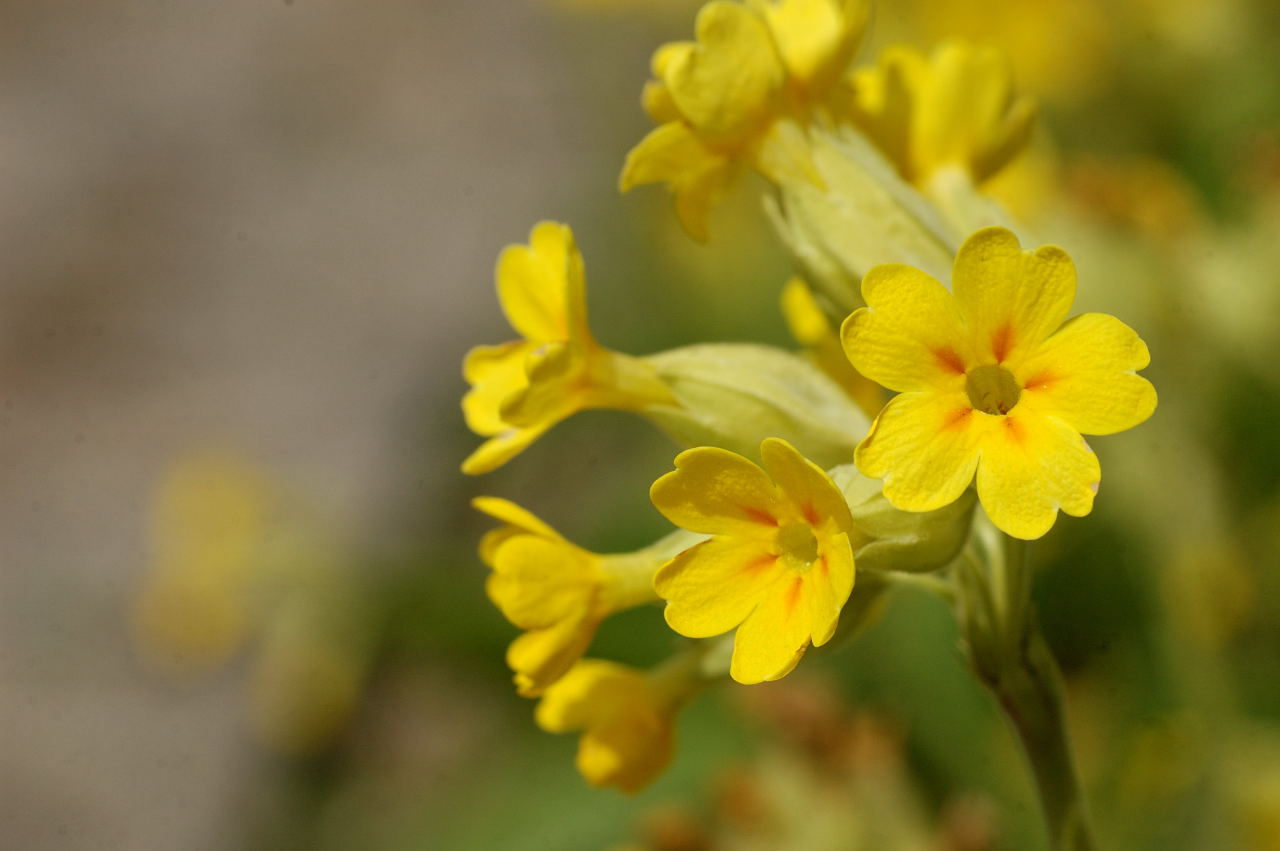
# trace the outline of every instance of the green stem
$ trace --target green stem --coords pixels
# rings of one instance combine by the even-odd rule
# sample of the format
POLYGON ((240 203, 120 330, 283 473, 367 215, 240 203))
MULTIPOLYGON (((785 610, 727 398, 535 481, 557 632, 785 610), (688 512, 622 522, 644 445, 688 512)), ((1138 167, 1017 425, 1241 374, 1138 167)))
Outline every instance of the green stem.
POLYGON ((1017 734, 1035 778, 1036 786, 1054 851, 1093 851, 1096 847, 1089 824, 1085 801, 1072 755, 1066 721, 1062 674, 1037 624, 1031 606, 1025 542, 1006 537, 1002 569, 996 576, 1004 607, 1005 647, 1007 654, 1002 665, 979 667, 979 674, 994 693, 1017 734))

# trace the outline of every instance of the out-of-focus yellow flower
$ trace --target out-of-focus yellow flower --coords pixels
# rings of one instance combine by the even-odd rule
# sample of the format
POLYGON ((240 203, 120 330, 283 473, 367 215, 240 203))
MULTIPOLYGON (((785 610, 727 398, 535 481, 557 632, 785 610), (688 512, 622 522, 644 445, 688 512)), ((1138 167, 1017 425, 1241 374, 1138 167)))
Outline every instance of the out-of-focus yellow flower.
POLYGON ((1075 296, 1075 267, 1065 251, 1052 245, 1024 252, 1012 232, 990 227, 973 234, 958 251, 953 272, 954 295, 929 275, 907 266, 887 265, 871 269, 861 287, 868 306, 849 316, 842 330, 845 349, 856 369, 899 394, 881 412, 854 457, 864 474, 884 479, 884 495, 894 506, 911 511, 933 510, 957 498, 976 476, 979 499, 993 523, 1008 535, 1034 540, 1052 528, 1058 509, 1079 517, 1090 512, 1100 477, 1099 462, 1080 434, 1109 434, 1133 427, 1151 415, 1157 403, 1154 387, 1135 372, 1149 364, 1148 348, 1132 329, 1107 314, 1083 314, 1063 324, 1075 296))
POLYGON ((569 226, 545 221, 532 228, 529 245, 509 245, 499 257, 496 273, 498 294, 507 319, 523 339, 499 345, 472 348, 464 362, 464 376, 472 386, 461 403, 470 429, 489 439, 464 461, 461 469, 470 475, 489 471, 504 464, 558 422, 581 410, 592 408, 632 409, 670 400, 669 394, 651 367, 634 358, 601 347, 592 336, 587 324, 583 262, 569 226))
POLYGON ((581 774, 594 786, 613 786, 631 795, 653 781, 670 763, 674 750, 674 714, 696 689, 696 681, 689 666, 678 656, 674 665, 669 664, 648 672, 603 660, 585 659, 578 661, 566 675, 547 689, 535 711, 535 722, 547 732, 562 733, 582 730, 576 764, 581 774))
POLYGON ((657 601, 652 577, 671 553, 690 542, 681 538, 674 545, 667 538, 652 547, 625 554, 601 555, 587 551, 569 542, 534 515, 511 502, 493 497, 476 497, 473 506, 506 524, 485 534, 480 545, 481 558, 492 570, 485 587, 491 600, 514 625, 526 631, 509 646, 507 659, 520 695, 537 696, 567 672, 588 648, 600 623, 611 613, 657 601))
POLYGON ((268 481, 249 465, 214 453, 188 457, 173 466, 162 481, 154 504, 151 528, 153 558, 137 602, 133 624, 141 653, 163 667, 183 671, 203 671, 222 665, 244 642, 252 617, 251 585, 262 565, 264 542, 271 530, 270 521, 273 499, 268 481))
POLYGON ((977 185, 996 173, 1024 147, 1034 123, 1036 108, 1031 98, 1014 94, 1011 68, 999 50, 952 40, 941 44, 930 57, 904 45, 889 46, 880 56, 878 64, 855 72, 853 111, 855 123, 866 132, 909 182, 924 188, 943 169, 963 169, 977 185))
POLYGON ((783 440, 768 438, 760 445, 764 470, 740 455, 708 446, 685 451, 675 458, 676 470, 656 480, 650 492, 653 503, 670 521, 683 528, 714 537, 679 554, 659 571, 655 581, 656 592, 667 601, 665 619, 676 632, 694 638, 712 637, 736 629, 730 673, 734 680, 747 684, 778 679, 792 670, 810 644, 821 646, 833 636, 841 610, 854 585, 854 561, 850 541, 854 523, 844 497, 828 475, 783 440))
POLYGON ((808 286, 801 278, 793 277, 786 283, 781 296, 781 308, 792 336, 807 349, 808 356, 822 371, 839 384, 870 418, 878 413, 884 402, 883 392, 877 384, 859 373, 851 364, 845 355, 838 334, 817 302, 808 286))
POLYGON ((820 180, 809 161, 803 125, 822 118, 845 94, 843 76, 861 37, 869 11, 865 0, 755 0, 746 4, 715 0, 702 7, 695 24, 696 41, 664 44, 653 55, 652 70, 656 79, 646 85, 642 99, 647 112, 660 124, 629 152, 620 177, 620 190, 655 182, 665 183, 674 192, 677 214, 686 230, 699 241, 706 241, 708 211, 742 164, 752 166, 773 181, 820 180))

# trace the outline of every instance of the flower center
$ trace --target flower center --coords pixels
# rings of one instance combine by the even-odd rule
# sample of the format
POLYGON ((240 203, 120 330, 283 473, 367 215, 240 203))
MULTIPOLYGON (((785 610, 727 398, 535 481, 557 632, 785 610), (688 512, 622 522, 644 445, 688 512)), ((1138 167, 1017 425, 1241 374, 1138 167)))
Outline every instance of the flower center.
POLYGON ((1005 415, 1018 403, 1021 393, 1021 388, 1011 372, 1002 366, 994 365, 984 365, 976 367, 968 372, 966 382, 966 389, 970 402, 975 409, 991 415, 1005 415))
POLYGON ((781 556, 796 567, 807 567, 817 559, 818 551, 817 541, 812 529, 807 523, 793 523, 782 528, 777 535, 777 545, 781 556))

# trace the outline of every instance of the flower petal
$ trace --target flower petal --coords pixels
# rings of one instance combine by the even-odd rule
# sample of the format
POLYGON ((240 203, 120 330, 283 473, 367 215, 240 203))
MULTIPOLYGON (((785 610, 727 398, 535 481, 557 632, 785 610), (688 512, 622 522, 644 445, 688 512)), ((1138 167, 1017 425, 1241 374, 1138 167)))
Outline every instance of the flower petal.
POLYGON ((812 592, 801 574, 794 572, 781 578, 737 630, 730 669, 730 676, 739 683, 750 684, 780 679, 793 669, 809 645, 811 630, 808 597, 812 592))
POLYGON ((764 593, 785 571, 763 541, 716 537, 685 550, 661 568, 655 578, 655 591, 668 602, 664 614, 668 624, 679 634, 693 638, 704 638, 722 634, 738 626, 749 615, 764 593))
POLYGON ((549 539, 527 534, 509 538, 495 551, 493 569, 486 582, 486 591, 491 600, 513 624, 525 629, 543 628, 565 619, 579 618, 596 608, 596 597, 602 577, 591 554, 561 539, 549 539))
POLYGON ((529 245, 509 245, 499 256, 496 273, 498 293, 504 311, 514 329, 533 343, 587 339, 583 263, 570 227, 559 223, 543 220, 532 229, 529 245))
POLYGON ((982 363, 1008 363, 1016 365, 1059 327, 1066 317, 1075 296, 1076 278, 1074 265, 1067 253, 1057 246, 1043 246, 1033 251, 1022 251, 1016 235, 1004 228, 989 227, 978 231, 967 239, 958 252, 953 269, 953 288, 955 299, 970 330, 973 348, 982 363))
POLYGON ((1017 377, 1024 386, 1024 398, 1038 411, 1061 418, 1082 434, 1110 434, 1128 429, 1146 420, 1154 411, 1157 401, 1156 391, 1149 381, 1133 372, 1148 365, 1150 359, 1147 347, 1134 330, 1110 315, 1093 313, 1075 317, 1055 333, 1020 366, 1017 377))
POLYGON ((984 435, 977 475, 977 491, 985 512, 997 527, 1011 536, 1030 540, 1041 537, 1052 527, 1059 508, 1073 516, 1083 516, 1091 510, 1100 477, 1100 468, 1097 458, 1077 431, 1061 420, 1019 406, 984 435))
POLYGON ((723 193, 734 172, 733 163, 728 156, 706 146, 683 121, 672 121, 655 128, 629 152, 619 179, 619 191, 626 192, 635 186, 657 182, 666 183, 675 195, 676 212, 683 227, 698 241, 706 243, 708 236, 708 219, 711 206, 723 193))
POLYGON ((501 432, 510 426, 500 414, 503 403, 512 395, 526 386, 527 380, 524 366, 527 356, 536 348, 535 344, 524 341, 515 341, 497 346, 480 346, 472 348, 464 359, 463 376, 472 386, 461 403, 469 429, 478 434, 488 436, 501 432))
POLYGON ((545 629, 528 631, 517 637, 509 646, 506 656, 507 664, 515 673, 514 680, 519 695, 526 697, 536 696, 563 676, 587 650, 601 621, 593 616, 580 619, 568 619, 560 621, 545 629))
POLYGON ((475 475, 489 472, 501 466, 524 450, 554 425, 558 421, 546 421, 527 428, 510 428, 490 438, 468 456, 461 465, 462 472, 468 475, 475 475))
POLYGON ((956 500, 973 479, 982 436, 995 418, 973 409, 963 390, 950 393, 904 393, 892 399, 877 418, 870 432, 856 450, 855 459, 858 469, 867 476, 884 479, 883 494, 893 506, 908 511, 926 511, 940 508, 956 500))
POLYGON ((823 470, 800 454, 792 445, 779 438, 767 438, 761 444, 761 455, 766 470, 782 494, 792 505, 800 516, 794 519, 808 523, 816 529, 829 519, 833 520, 839 530, 846 532, 851 529, 853 521, 844 496, 823 470))
POLYGON ((756 537, 776 531, 780 506, 777 490, 761 468, 739 454, 713 447, 699 447, 681 452, 675 459, 676 469, 655 481, 650 492, 651 500, 657 509, 675 525, 694 532, 756 537))
POLYGON ((967 346, 968 336, 952 298, 943 285, 927 274, 910 266, 889 264, 873 267, 864 278, 861 291, 868 307, 854 312, 842 325, 842 341, 847 355, 857 371, 894 391, 903 392, 938 388, 943 389, 963 387, 964 371, 975 362, 967 346))
POLYGON ((785 72, 767 25, 755 12, 737 3, 714 0, 701 9, 695 23, 697 45, 693 49, 671 55, 664 64, 663 79, 680 113, 701 133, 718 141, 732 140, 752 131, 767 111, 784 80, 785 72))
POLYGON ((841 533, 828 539, 818 560, 805 577, 809 590, 808 595, 811 638, 814 646, 820 646, 829 641, 836 629, 840 613, 854 586, 855 566, 851 545, 847 533, 841 533))
POLYGON ((562 536, 551 527, 526 509, 511 501, 502 498, 487 496, 478 496, 471 500, 472 507, 489 516, 515 527, 523 532, 557 540, 563 540, 562 536))

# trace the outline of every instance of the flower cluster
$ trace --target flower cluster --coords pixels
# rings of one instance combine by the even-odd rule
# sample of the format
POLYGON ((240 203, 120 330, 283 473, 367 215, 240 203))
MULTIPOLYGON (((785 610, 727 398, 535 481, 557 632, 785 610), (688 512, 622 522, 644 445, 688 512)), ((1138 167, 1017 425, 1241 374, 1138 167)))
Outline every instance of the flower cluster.
POLYGON ((1074 263, 1058 246, 1024 251, 1005 214, 981 187, 1022 150, 1032 127, 1035 104, 1014 92, 1008 68, 995 49, 948 41, 929 57, 903 45, 888 48, 874 67, 851 67, 868 13, 859 0, 711 0, 697 16, 694 40, 659 47, 642 100, 658 126, 627 155, 621 186, 663 182, 675 193, 677 215, 692 236, 706 239, 709 206, 738 168, 751 167, 771 180, 770 217, 801 273, 786 286, 781 303, 803 354, 752 344, 701 344, 639 357, 601 347, 586 324, 584 263, 568 226, 544 221, 526 244, 507 247, 497 262, 498 297, 521 340, 473 350, 464 361, 466 422, 487 441, 462 465, 466 473, 484 473, 511 459, 556 423, 584 408, 611 408, 640 414, 685 449, 651 487, 651 501, 678 530, 635 552, 601 556, 570 543, 532 514, 503 499, 480 497, 474 507, 503 523, 480 542, 491 600, 521 632, 507 653, 519 695, 540 698, 534 719, 549 732, 583 731, 577 765, 588 781, 634 792, 657 776, 672 757, 676 711, 704 688, 727 678, 746 685, 785 677, 807 653, 866 622, 895 583, 952 587, 956 564, 973 558, 974 530, 1021 540, 1039 538, 1053 526, 1059 510, 1076 517, 1090 513, 1101 467, 1081 435, 1109 434, 1135 426, 1155 411, 1155 390, 1137 371, 1148 365, 1148 349, 1134 331, 1110 315, 1069 316, 1076 288, 1074 263), (616 611, 662 604, 668 626, 690 641, 650 671, 585 657, 599 625, 616 611))

